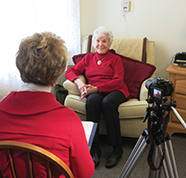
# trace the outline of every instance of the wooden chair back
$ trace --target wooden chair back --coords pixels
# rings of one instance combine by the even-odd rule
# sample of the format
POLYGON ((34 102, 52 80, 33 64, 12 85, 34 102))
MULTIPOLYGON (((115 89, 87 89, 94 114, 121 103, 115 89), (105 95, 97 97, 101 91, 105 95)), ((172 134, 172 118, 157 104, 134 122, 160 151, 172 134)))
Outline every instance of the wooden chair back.
MULTIPOLYGON (((2 149, 7 150, 8 155, 9 159, 9 162, 13 178, 17 178, 16 173, 15 167, 12 155, 11 154, 11 150, 21 150, 27 152, 28 160, 28 168, 30 176, 30 178, 34 178, 33 169, 33 163, 31 158, 31 154, 34 154, 43 158, 47 161, 47 166, 46 171, 47 169, 47 174, 48 178, 50 178, 52 177, 51 172, 51 166, 53 165, 58 168, 61 172, 66 178, 74 178, 74 177, 69 167, 60 159, 52 153, 42 148, 32 144, 14 141, 0 141, 0 150, 2 149)), ((0 174, 0 178, 2 178, 1 172, 0 174)))

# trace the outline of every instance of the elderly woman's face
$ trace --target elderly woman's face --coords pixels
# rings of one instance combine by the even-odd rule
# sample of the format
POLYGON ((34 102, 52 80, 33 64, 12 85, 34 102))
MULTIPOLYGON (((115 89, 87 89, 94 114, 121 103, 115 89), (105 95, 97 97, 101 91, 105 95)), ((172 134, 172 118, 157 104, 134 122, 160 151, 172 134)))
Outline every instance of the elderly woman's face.
POLYGON ((96 38, 94 46, 95 50, 100 54, 105 54, 110 47, 107 35, 103 35, 105 36, 98 37, 96 38))

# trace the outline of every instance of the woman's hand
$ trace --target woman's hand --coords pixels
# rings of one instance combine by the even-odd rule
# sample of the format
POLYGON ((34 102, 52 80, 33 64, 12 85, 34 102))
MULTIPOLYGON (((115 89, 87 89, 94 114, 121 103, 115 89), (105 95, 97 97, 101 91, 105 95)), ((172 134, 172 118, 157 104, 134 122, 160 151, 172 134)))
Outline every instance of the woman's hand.
POLYGON ((97 87, 93 86, 89 84, 87 85, 86 86, 87 94, 95 93, 99 91, 98 90, 97 87))
POLYGON ((86 86, 86 84, 80 79, 78 78, 74 80, 74 82, 77 86, 79 91, 80 91, 81 97, 80 95, 80 99, 82 99, 81 96, 85 95, 87 93, 86 86))
POLYGON ((76 86, 77 85, 79 90, 81 94, 80 99, 82 99, 88 95, 89 94, 98 92, 98 91, 97 87, 90 85, 91 84, 86 85, 83 81, 78 78, 79 79, 75 79, 74 82, 75 84, 76 82, 76 86))
POLYGON ((86 86, 86 93, 82 93, 80 99, 82 99, 88 95, 89 94, 98 92, 98 91, 97 87, 93 86, 89 84, 87 85, 86 86))

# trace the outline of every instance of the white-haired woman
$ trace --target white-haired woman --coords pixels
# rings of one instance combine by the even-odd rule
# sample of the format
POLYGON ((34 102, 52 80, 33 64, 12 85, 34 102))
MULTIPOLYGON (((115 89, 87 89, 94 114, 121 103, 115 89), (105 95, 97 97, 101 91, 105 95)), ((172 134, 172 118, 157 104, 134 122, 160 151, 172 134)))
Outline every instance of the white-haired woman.
MULTIPOLYGON (((113 150, 105 165, 107 168, 111 168, 117 164, 123 153, 122 146, 118 108, 120 104, 124 102, 128 99, 130 95, 127 87, 124 81, 124 70, 121 58, 118 56, 110 53, 109 50, 113 40, 113 36, 111 31, 106 28, 102 26, 94 30, 93 38, 94 48, 96 49, 96 53, 90 53, 86 55, 83 59, 74 66, 68 69, 66 73, 66 78, 76 83, 81 94, 81 99, 85 97, 87 98, 86 103, 86 112, 87 120, 99 123, 100 115, 102 111, 105 119, 108 139, 109 144, 113 146, 113 150), (87 79, 87 84, 80 80, 78 76, 84 73, 87 79)), ((100 161, 101 151, 99 145, 99 128, 97 130, 91 152, 95 166, 96 168, 100 161)))

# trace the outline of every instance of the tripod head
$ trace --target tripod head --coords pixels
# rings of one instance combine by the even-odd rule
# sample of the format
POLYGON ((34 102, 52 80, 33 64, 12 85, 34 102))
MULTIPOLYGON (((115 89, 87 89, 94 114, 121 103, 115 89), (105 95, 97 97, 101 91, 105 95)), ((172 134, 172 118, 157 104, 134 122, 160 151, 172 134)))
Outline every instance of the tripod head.
MULTIPOLYGON (((152 133, 153 139, 157 142, 163 142, 165 131, 166 133, 166 128, 169 121, 169 115, 167 116, 168 118, 165 118, 165 114, 167 110, 168 115, 172 109, 173 107, 174 109, 177 105, 176 101, 168 103, 166 103, 167 99, 166 97, 161 103, 159 102, 153 102, 151 107, 146 108, 146 113, 144 117, 143 122, 145 122, 148 118, 148 131, 151 135, 152 133)), ((148 101, 150 101, 149 99, 148 101)))

